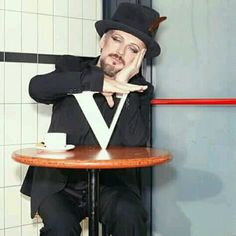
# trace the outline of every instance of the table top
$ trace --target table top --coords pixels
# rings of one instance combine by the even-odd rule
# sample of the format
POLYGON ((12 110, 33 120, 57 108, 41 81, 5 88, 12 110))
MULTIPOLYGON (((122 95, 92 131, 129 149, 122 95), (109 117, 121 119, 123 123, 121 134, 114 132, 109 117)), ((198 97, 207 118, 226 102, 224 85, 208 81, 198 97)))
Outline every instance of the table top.
POLYGON ((144 167, 159 165, 167 162, 172 159, 170 152, 151 148, 141 147, 110 147, 104 150, 99 147, 95 146, 78 146, 74 149, 69 151, 61 152, 51 152, 34 148, 27 148, 18 150, 12 153, 12 157, 15 161, 32 166, 60 168, 87 169, 110 169, 144 167))

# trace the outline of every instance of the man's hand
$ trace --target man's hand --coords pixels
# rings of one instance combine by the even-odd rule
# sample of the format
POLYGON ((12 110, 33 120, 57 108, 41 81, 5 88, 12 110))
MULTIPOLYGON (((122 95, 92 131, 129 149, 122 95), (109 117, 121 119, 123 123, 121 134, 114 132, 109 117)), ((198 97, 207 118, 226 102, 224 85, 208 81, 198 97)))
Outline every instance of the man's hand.
POLYGON ((129 66, 125 67, 119 72, 116 74, 115 79, 117 81, 123 82, 127 82, 135 75, 139 72, 144 56, 146 52, 146 49, 144 48, 138 52, 136 56, 132 62, 129 66))
POLYGON ((102 93, 105 97, 108 103, 109 107, 113 107, 114 106, 114 102, 112 96, 113 93, 127 94, 130 92, 135 92, 133 91, 142 92, 147 89, 147 86, 145 85, 140 85, 130 84, 126 82, 122 82, 114 80, 114 79, 104 77, 103 89, 103 93, 102 93))
POLYGON ((131 83, 117 81, 113 79, 105 77, 104 79, 103 88, 103 92, 108 93, 119 93, 126 94, 130 92, 136 92, 134 91, 142 92, 147 89, 147 86, 145 85, 141 85, 129 84, 131 83))

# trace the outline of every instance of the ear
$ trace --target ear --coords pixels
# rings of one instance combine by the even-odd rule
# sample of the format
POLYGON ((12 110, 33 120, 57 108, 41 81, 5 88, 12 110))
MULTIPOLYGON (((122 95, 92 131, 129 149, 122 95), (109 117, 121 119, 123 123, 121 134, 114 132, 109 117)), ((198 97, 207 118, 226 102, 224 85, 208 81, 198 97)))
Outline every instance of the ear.
POLYGON ((102 48, 103 50, 103 48, 105 44, 106 37, 106 33, 104 33, 100 40, 99 45, 101 50, 102 48))

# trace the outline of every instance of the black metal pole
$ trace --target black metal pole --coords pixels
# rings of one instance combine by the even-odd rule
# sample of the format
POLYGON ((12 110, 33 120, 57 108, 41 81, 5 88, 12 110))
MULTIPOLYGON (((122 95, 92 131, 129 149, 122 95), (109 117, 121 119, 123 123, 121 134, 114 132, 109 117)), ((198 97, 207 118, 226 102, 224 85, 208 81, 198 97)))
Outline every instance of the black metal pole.
POLYGON ((88 206, 89 226, 89 236, 98 236, 98 232, 99 232, 98 228, 99 222, 99 214, 98 210, 99 198, 99 170, 94 169, 90 169, 89 171, 88 169, 88 206))

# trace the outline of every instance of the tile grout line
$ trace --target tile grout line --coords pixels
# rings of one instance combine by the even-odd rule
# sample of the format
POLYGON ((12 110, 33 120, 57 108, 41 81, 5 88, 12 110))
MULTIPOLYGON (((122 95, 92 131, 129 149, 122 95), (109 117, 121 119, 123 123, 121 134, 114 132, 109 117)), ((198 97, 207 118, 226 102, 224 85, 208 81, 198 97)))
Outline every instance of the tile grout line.
POLYGON ((67 55, 69 52, 69 2, 71 1, 67 1, 67 55))
MULTIPOLYGON (((95 18, 83 18, 83 16, 81 17, 69 16, 69 13, 68 16, 60 15, 52 13, 54 14, 41 13, 35 12, 26 11, 22 11, 7 9, 7 10, 5 9, 5 11, 10 12, 26 13, 27 14, 35 14, 45 16, 54 16, 66 18, 77 19, 84 20, 82 19, 87 20, 93 21, 96 20, 96 16, 95 18)), ((0 10, 4 10, 4 9, 0 9, 0 10)))
MULTIPOLYGON (((37 53, 37 57, 36 70, 37 75, 39 70, 39 68, 38 70, 39 60, 39 32, 38 25, 39 27, 38 7, 38 1, 40 0, 37 0, 37 51, 36 49, 37 53)), ((36 108, 37 115, 36 117, 37 121, 36 136, 37 134, 36 138, 38 142, 38 124, 39 116, 38 112, 39 108, 37 107, 39 107, 38 103, 36 103, 37 109, 36 108)), ((37 221, 37 236, 40 236, 39 230, 39 226, 37 221)), ((28 171, 29 166, 27 169, 28 171)), ((31 212, 31 207, 30 210, 31 212)))
MULTIPOLYGON (((20 125, 21 123, 21 129, 20 133, 21 131, 20 140, 20 148, 22 148, 22 128, 23 120, 23 116, 22 109, 23 111, 22 100, 22 63, 20 63, 21 75, 20 81, 21 79, 20 88, 21 103, 20 107, 21 107, 20 113, 21 111, 21 120, 20 125)), ((18 193, 20 194, 20 220, 21 228, 20 226, 21 234, 21 235, 23 234, 23 230, 22 225, 23 221, 22 216, 22 194, 18 193)), ((23 40, 22 36, 23 32, 23 28, 22 5, 22 0, 21 3, 21 51, 22 53, 23 40)), ((22 165, 20 165, 20 184, 22 181, 22 169, 23 169, 22 165)))
MULTIPOLYGON (((4 185, 3 192, 3 211, 4 213, 3 218, 4 236, 5 236, 5 230, 6 222, 5 218, 6 213, 5 200, 5 172, 6 174, 5 167, 5 134, 5 52, 4 54, 4 59, 3 57, 4 65, 4 71, 3 75, 4 79, 3 80, 4 92, 3 103, 4 101, 3 110, 3 120, 4 118, 3 125, 3 168, 3 187, 4 185)), ((4 24, 3 28, 4 38, 4 42, 3 48, 4 46, 4 53, 5 51, 5 35, 6 28, 5 30, 6 25, 5 8, 5 0, 4 1, 4 24)))
POLYGON ((83 5, 83 0, 82 2, 82 38, 81 36, 82 40, 81 45, 82 46, 81 49, 82 47, 81 53, 83 57, 84 55, 83 43, 84 39, 84 21, 83 16, 84 18, 83 5))
POLYGON ((52 50, 53 54, 55 50, 55 44, 54 46, 55 42, 55 6, 54 5, 55 1, 53 0, 52 3, 53 4, 52 9, 52 50))

